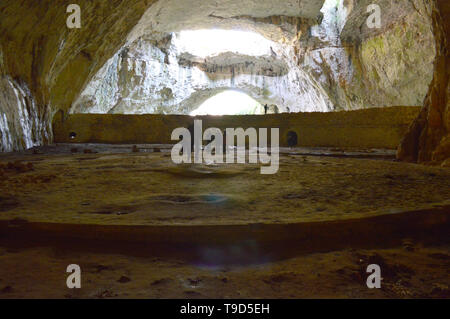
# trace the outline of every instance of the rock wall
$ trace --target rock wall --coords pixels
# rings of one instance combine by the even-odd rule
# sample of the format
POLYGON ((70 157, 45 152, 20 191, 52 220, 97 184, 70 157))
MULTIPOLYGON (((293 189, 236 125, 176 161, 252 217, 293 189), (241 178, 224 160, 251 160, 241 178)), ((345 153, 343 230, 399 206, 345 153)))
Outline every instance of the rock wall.
POLYGON ((448 18, 450 15, 450 4, 446 1, 438 1, 433 4, 432 12, 434 33, 436 37, 437 57, 435 63, 433 80, 430 86, 424 105, 418 118, 414 121, 405 137, 399 147, 397 157, 401 160, 413 162, 439 164, 450 167, 450 105, 449 69, 450 65, 449 60, 449 48, 450 22, 448 18))
POLYGON ((307 35, 301 39, 299 46, 300 63, 303 68, 310 71, 326 91, 336 110, 343 110, 400 105, 412 105, 421 106, 428 90, 428 86, 433 76, 433 66, 436 54, 431 15, 431 3, 427 0, 408 0, 395 2, 382 0, 349 0, 343 1, 327 0, 323 10, 324 18, 319 26, 313 27, 307 35), (368 4, 378 4, 381 9, 381 28, 367 28, 367 8, 368 4))
POLYGON ((151 40, 141 38, 124 47, 101 69, 74 104, 71 113, 108 113, 131 114, 156 113, 169 114, 188 114, 199 106, 208 98, 227 89, 234 89, 244 92, 262 104, 276 104, 282 112, 319 111, 330 111, 332 106, 325 93, 312 77, 297 66, 290 57, 289 49, 274 42, 271 47, 278 57, 274 58, 271 54, 260 56, 243 56, 232 53, 228 53, 205 59, 200 59, 181 51, 176 42, 177 33, 173 33, 165 42, 156 44, 151 40))
POLYGON ((20 84, 11 79, 9 76, 0 76, 0 152, 10 152, 14 150, 21 150, 31 148, 35 146, 41 145, 51 140, 51 131, 48 124, 51 120, 49 110, 39 110, 35 100, 25 83, 20 84))
MULTIPOLYGON (((291 133, 296 133, 298 138, 298 146, 311 147, 368 148, 395 149, 406 132, 411 121, 417 116, 419 109, 415 107, 390 107, 384 109, 374 108, 370 109, 342 112, 317 112, 282 114, 232 116, 228 115, 220 116, 198 116, 194 118, 202 120, 203 131, 210 127, 214 127, 224 130, 231 127, 254 128, 260 128, 275 127, 279 128, 280 146, 288 147, 291 133)), ((54 127, 55 141, 61 143, 137 144, 174 144, 178 141, 171 141, 171 134, 174 129, 181 127, 189 127, 193 125, 193 117, 186 115, 162 115, 156 114, 134 115, 112 114, 72 114, 63 119, 58 113, 54 120, 54 127)))
POLYGON ((163 1, 154 5, 163 12, 156 15, 154 10, 147 11, 145 25, 132 32, 134 42, 125 46, 100 71, 75 102, 71 112, 112 113, 140 114, 145 113, 187 114, 211 96, 229 88, 241 90, 263 104, 276 104, 282 112, 333 111, 402 105, 421 106, 433 76, 433 66, 436 54, 431 15, 431 3, 426 0, 409 0, 393 3, 382 0, 326 0, 321 12, 323 17, 319 21, 312 19, 261 18, 226 15, 210 17, 198 12, 198 26, 210 26, 211 19, 223 26, 229 25, 245 27, 255 31, 274 41, 272 46, 280 58, 275 60, 269 55, 259 62, 253 57, 230 54, 203 60, 196 56, 181 55, 176 44, 176 34, 167 31, 183 28, 179 21, 175 21, 161 6, 163 1), (382 27, 374 30, 367 27, 367 5, 377 3, 382 9, 382 27), (271 75, 264 72, 269 68, 274 70, 271 75))
POLYGON ((66 25, 67 14, 65 8, 74 1, 68 0, 43 0, 39 1, 31 0, 18 1, 14 0, 1 0, 0 5, 0 86, 1 92, 0 99, 1 135, 1 151, 18 150, 51 141, 50 130, 51 116, 59 109, 67 111, 75 98, 90 79, 123 44, 127 36, 146 10, 151 4, 153 0, 98 0, 94 1, 84 0, 77 1, 81 8, 82 29, 69 29, 66 25))
MULTIPOLYGON (((15 94, 8 93, 11 86, 20 87, 35 104, 31 103, 38 112, 37 118, 44 120, 49 132, 50 122, 47 118, 59 110, 67 111, 93 76, 124 44, 129 36, 134 36, 141 31, 147 32, 149 25, 145 24, 146 19, 141 19, 146 12, 151 15, 157 13, 146 10, 157 0, 77 0, 81 8, 82 29, 67 29, 66 24, 67 15, 66 7, 74 2, 70 0, 39 0, 1 0, 0 5, 0 51, 3 68, 0 73, 4 94, 1 101, 2 135, 7 140, 23 142, 2 142, 1 150, 19 149, 31 144, 23 141, 20 131, 13 128, 19 123, 19 107, 13 112, 15 94)), ((271 1, 265 0, 265 5, 261 7, 261 1, 250 1, 246 11, 242 11, 242 1, 229 0, 225 1, 209 1, 204 12, 208 17, 219 7, 230 13, 236 12, 250 14, 254 8, 265 10, 269 8, 277 15, 287 14, 292 10, 299 10, 309 17, 316 17, 322 1, 310 0, 282 0, 275 7, 271 1), (287 2, 290 9, 286 11, 287 2)), ((185 10, 178 10, 180 5, 188 5, 187 0, 177 1, 173 7, 179 17, 188 18, 185 10)), ((210 16, 209 21, 214 23, 222 18, 210 16)), ((36 132, 26 131, 25 135, 40 135, 36 132)), ((264 14, 260 12, 256 18, 265 18, 264 14)), ((194 13, 199 5, 190 6, 194 13)), ((248 24, 255 23, 250 16, 248 24)), ((32 125, 23 125, 24 130, 32 125)))

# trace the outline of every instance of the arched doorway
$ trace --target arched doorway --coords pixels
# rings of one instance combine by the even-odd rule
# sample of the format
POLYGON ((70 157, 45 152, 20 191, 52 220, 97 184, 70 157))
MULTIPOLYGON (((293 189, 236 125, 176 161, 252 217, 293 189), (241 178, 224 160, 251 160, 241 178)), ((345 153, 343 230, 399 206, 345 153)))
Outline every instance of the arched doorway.
POLYGON ((294 147, 298 145, 298 134, 294 131, 289 131, 287 134, 287 143, 289 147, 294 147))

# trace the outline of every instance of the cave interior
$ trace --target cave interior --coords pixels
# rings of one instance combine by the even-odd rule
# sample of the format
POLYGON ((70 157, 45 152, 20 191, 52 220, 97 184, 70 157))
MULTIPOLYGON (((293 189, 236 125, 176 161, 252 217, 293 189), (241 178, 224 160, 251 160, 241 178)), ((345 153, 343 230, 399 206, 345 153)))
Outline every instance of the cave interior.
POLYGON ((241 0, 129 0, 63 1, 2 0, 0 10, 0 298, 450 298, 450 130, 448 41, 450 14, 450 2, 435 0, 241 0), (195 159, 195 154, 182 164, 174 160, 175 131, 181 128, 193 136, 188 148, 215 156, 232 154, 233 162, 195 159), (209 148, 210 139, 202 134, 215 128, 225 145, 231 128, 259 133, 255 146, 249 133, 244 145, 209 148), (72 263, 83 268, 83 289, 67 289, 65 268, 72 263), (366 268, 372 264, 380 265, 383 276, 381 289, 367 289, 366 268), (257 163, 264 151, 275 173, 262 174, 268 163, 257 163), (261 143, 264 128, 270 132, 266 145, 261 143))

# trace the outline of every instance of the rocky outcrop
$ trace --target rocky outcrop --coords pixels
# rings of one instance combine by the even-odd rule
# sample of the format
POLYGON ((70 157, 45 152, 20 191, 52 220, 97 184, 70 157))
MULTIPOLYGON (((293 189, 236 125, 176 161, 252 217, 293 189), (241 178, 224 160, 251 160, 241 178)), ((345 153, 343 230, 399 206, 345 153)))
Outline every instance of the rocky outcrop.
POLYGON ((9 152, 15 150, 21 150, 31 148, 35 146, 41 145, 51 140, 51 133, 48 128, 49 118, 50 113, 49 110, 39 110, 33 96, 25 83, 18 84, 8 76, 0 76, 0 152, 9 152))
POLYGON ((320 25, 312 28, 308 36, 301 39, 299 48, 301 66, 312 73, 326 91, 336 110, 344 110, 401 105, 421 106, 428 90, 433 74, 433 65, 436 54, 435 42, 432 27, 430 2, 422 0, 408 0, 396 2, 384 0, 340 0, 337 6, 334 1, 327 1, 323 9, 324 19, 320 25), (368 29, 366 21, 368 17, 367 8, 369 4, 378 4, 381 9, 381 28, 368 29))
POLYGON ((431 84, 422 110, 418 118, 413 122, 408 133, 399 147, 397 156, 400 160, 423 163, 442 163, 443 166, 450 166, 450 113, 449 60, 448 53, 449 45, 450 25, 449 20, 444 18, 449 16, 450 12, 450 6, 448 2, 442 1, 438 1, 433 5, 432 12, 434 33, 436 38, 437 58, 435 63, 433 80, 431 84))
POLYGON ((123 44, 128 34, 151 4, 152 0, 120 0, 112 2, 108 0, 88 1, 80 1, 82 29, 69 29, 66 25, 67 14, 65 8, 74 1, 65 0, 59 1, 44 0, 40 1, 29 0, 23 1, 5 0, 0 2, 0 87, 2 91, 0 96, 1 140, 3 151, 16 150, 51 141, 51 136, 45 133, 51 131, 50 125, 52 116, 57 110, 67 111, 80 91, 90 79, 123 44))

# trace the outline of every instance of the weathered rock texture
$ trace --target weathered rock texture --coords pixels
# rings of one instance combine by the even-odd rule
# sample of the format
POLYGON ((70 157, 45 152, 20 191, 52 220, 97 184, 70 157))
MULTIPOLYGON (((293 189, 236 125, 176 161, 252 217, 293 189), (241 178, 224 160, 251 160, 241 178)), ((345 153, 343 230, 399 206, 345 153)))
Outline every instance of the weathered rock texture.
POLYGON ((333 0, 321 1, 307 0, 259 1, 149 0, 79 1, 82 11, 82 29, 73 30, 66 28, 67 8, 71 1, 23 1, 3 0, 0 5, 0 85, 1 151, 16 150, 51 141, 50 120, 58 109, 66 112, 73 106, 83 111, 142 112, 145 101, 155 102, 150 111, 161 112, 187 112, 207 97, 233 85, 262 101, 277 104, 281 111, 307 110, 304 105, 309 104, 309 110, 343 110, 392 105, 421 105, 433 75, 433 63, 438 48, 434 85, 427 99, 426 124, 420 125, 421 142, 415 146, 417 155, 402 150, 399 156, 422 160, 440 160, 446 157, 448 124, 447 102, 442 97, 442 86, 447 87, 447 75, 443 76, 438 69, 446 68, 446 51, 443 47, 434 2, 426 0, 389 1, 385 0, 333 0), (241 67, 247 57, 237 55, 200 61, 195 57, 170 53, 168 35, 184 29, 214 28, 240 28, 257 32, 276 43, 274 54, 252 59, 253 66, 241 67), (382 9, 382 28, 370 31, 365 25, 368 3, 379 3, 382 9), (140 56, 139 45, 150 49, 140 56), (274 66, 273 71, 263 70, 268 63, 274 66), (172 75, 178 76, 177 83, 172 82, 172 75), (188 84, 183 93, 181 83, 188 84))
POLYGON ((114 0, 78 1, 82 14, 82 29, 69 29, 66 25, 67 14, 65 8, 74 1, 67 0, 55 1, 46 0, 40 1, 28 0, 24 1, 4 0, 0 2, 0 87, 2 91, 0 98, 0 116, 3 120, 0 125, 1 143, 1 150, 6 151, 23 149, 52 140, 49 134, 52 115, 57 110, 68 110, 74 99, 90 79, 123 44, 126 37, 152 2, 151 0, 114 0))
POLYGON ((449 65, 448 52, 450 24, 448 18, 450 14, 450 6, 448 2, 444 1, 438 1, 433 7, 433 26, 436 39, 437 55, 434 71, 434 76, 427 95, 424 106, 419 116, 412 124, 409 132, 405 137, 398 150, 398 158, 402 160, 423 163, 423 162, 440 163, 444 166, 450 166, 450 114, 449 99, 450 95, 449 80, 449 65))
POLYGON ((422 0, 406 1, 368 0, 339 1, 336 6, 335 1, 327 1, 323 9, 324 17, 321 25, 313 27, 308 36, 301 39, 299 49, 301 66, 312 73, 326 91, 336 110, 342 110, 400 105, 422 105, 432 78, 435 55, 435 43, 432 26, 430 1, 422 0), (368 4, 378 4, 381 9, 381 28, 368 29, 366 21, 368 17, 367 8, 368 4))
POLYGON ((44 144, 50 140, 50 132, 47 123, 50 123, 49 113, 49 109, 38 109, 36 102, 33 96, 25 83, 20 84, 13 80, 8 76, 0 76, 0 152, 9 152, 15 150, 27 149, 36 146, 44 144))
MULTIPOLYGON (((84 0, 78 1, 82 11, 82 28, 71 30, 66 27, 66 7, 74 1, 62 0, 57 2, 48 0, 37 1, 31 0, 20 1, 4 0, 0 4, 0 74, 4 93, 0 100, 0 114, 2 118, 1 132, 2 150, 16 150, 31 146, 30 140, 25 136, 34 136, 33 144, 47 142, 47 138, 40 127, 45 127, 44 131, 51 132, 50 119, 57 110, 67 111, 81 91, 102 66, 123 46, 128 36, 134 37, 142 30, 147 32, 148 26, 144 19, 138 24, 144 13, 158 15, 157 11, 146 11, 155 0, 84 0), (18 111, 22 106, 12 100, 16 94, 10 94, 13 86, 25 92, 28 101, 27 112, 18 111), (42 122, 38 125, 26 125, 23 123, 33 123, 37 120, 42 122), (17 111, 11 112, 12 107, 17 111), (135 27, 134 32, 129 32, 135 27)), ((172 6, 179 19, 189 20, 186 7, 193 13, 200 7, 207 7, 207 14, 211 16, 210 22, 219 21, 221 17, 213 18, 216 7, 226 8, 229 14, 250 14, 254 11, 259 13, 247 19, 250 23, 263 24, 252 20, 256 17, 264 20, 267 16, 263 12, 272 12, 274 16, 288 15, 293 11, 301 11, 306 18, 317 17, 323 1, 305 0, 284 0, 275 5, 270 1, 246 1, 244 7, 242 1, 228 0, 226 1, 201 1, 194 5, 186 1, 161 1, 162 6, 172 6), (186 8, 178 10, 183 3, 186 8)))
POLYGON ((102 68, 83 92, 72 108, 71 113, 110 113, 133 114, 153 113, 172 114, 188 114, 212 96, 225 90, 232 89, 244 92, 262 104, 278 105, 281 112, 292 111, 330 111, 332 106, 325 92, 315 80, 300 68, 290 59, 292 48, 268 41, 266 54, 259 56, 251 56, 228 52, 211 57, 200 58, 183 51, 177 41, 178 34, 172 33, 166 40, 159 42, 141 38, 124 47, 102 68))
POLYGON ((280 0, 276 1, 270 0, 223 0, 219 1, 211 0, 159 0, 147 11, 128 37, 129 43, 144 35, 155 37, 169 33, 187 30, 212 29, 210 28, 251 30, 264 34, 268 39, 275 40, 292 41, 303 24, 317 20, 321 15, 320 10, 325 0, 280 0))
POLYGON ((180 17, 177 10, 183 5, 180 1, 158 1, 148 10, 141 21, 130 34, 128 43, 108 63, 85 89, 72 108, 72 112, 101 113, 148 113, 187 114, 208 98, 228 88, 238 89, 248 94, 263 104, 276 104, 282 112, 346 110, 401 105, 422 105, 433 75, 433 65, 436 53, 429 1, 419 0, 390 3, 384 0, 370 1, 345 1, 327 0, 321 10, 321 17, 314 19, 312 14, 301 15, 286 4, 286 12, 275 6, 266 10, 267 18, 260 16, 262 8, 253 8, 250 1, 243 14, 237 15, 233 6, 215 7, 215 12, 209 5, 203 5, 192 15, 180 17), (269 54, 262 59, 228 53, 205 59, 183 52, 176 42, 178 31, 185 29, 200 29, 214 27, 226 28, 237 27, 255 31, 273 41, 271 47, 275 49, 275 58, 269 54), (382 27, 373 29, 367 27, 367 5, 377 3, 382 9, 382 27), (289 18, 281 14, 295 15, 289 18))
POLYGON ((281 111, 329 111, 333 108, 325 92, 311 76, 298 67, 293 59, 294 53, 292 44, 301 32, 317 21, 323 1, 299 1, 287 0, 274 2, 270 0, 246 1, 227 0, 218 2, 198 0, 160 0, 151 7, 130 34, 126 45, 99 72, 74 104, 71 112, 102 113, 129 113, 133 114, 148 113, 187 114, 210 97, 227 89, 236 89, 246 93, 261 103, 277 105, 281 111), (273 41, 267 53, 259 57, 241 55, 230 52, 204 59, 184 51, 177 40, 180 31, 206 29, 210 28, 239 29, 254 31, 273 41))

